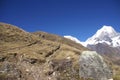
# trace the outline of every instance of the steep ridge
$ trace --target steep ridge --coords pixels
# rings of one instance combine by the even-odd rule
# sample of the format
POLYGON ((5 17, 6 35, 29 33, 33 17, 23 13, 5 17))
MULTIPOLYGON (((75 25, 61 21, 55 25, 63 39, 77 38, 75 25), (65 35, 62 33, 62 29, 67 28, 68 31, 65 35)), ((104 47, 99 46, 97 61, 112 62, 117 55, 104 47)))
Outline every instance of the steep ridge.
POLYGON ((81 50, 81 48, 84 48, 84 50, 89 50, 87 49, 78 43, 76 43, 73 41, 63 37, 56 35, 45 32, 39 31, 37 32, 31 33, 34 34, 41 38, 48 40, 57 42, 71 46, 75 46, 74 47, 81 50))
MULTIPOLYGON (((82 80, 84 79, 80 78, 79 71, 79 59, 81 55, 82 52, 88 50, 88 49, 77 43, 68 39, 55 35, 44 32, 40 32, 30 33, 18 28, 18 27, 9 24, 1 23, 0 24, 0 67, 0 80, 82 80)), ((109 64, 109 62, 106 63, 109 64)), ((92 79, 87 79, 90 80, 92 79)))
POLYGON ((37 40, 37 37, 31 34, 30 34, 27 32, 23 30, 18 28, 18 27, 8 24, 2 23, 0 23, 0 46, 1 44, 0 51, 1 51, 13 49, 21 47, 21 48, 26 46, 27 45, 33 44, 33 43, 37 42, 38 38, 37 40))
POLYGON ((21 41, 26 42, 34 42, 32 41, 36 39, 35 38, 35 36, 34 36, 31 34, 30 34, 27 32, 23 30, 18 28, 18 27, 8 24, 2 23, 0 23, 0 32, 1 30, 0 34, 1 38, 0 36, 0 41, 9 42, 15 42, 13 41, 18 42, 20 41, 23 42, 21 41), (33 39, 33 38, 34 38, 34 39, 33 39))

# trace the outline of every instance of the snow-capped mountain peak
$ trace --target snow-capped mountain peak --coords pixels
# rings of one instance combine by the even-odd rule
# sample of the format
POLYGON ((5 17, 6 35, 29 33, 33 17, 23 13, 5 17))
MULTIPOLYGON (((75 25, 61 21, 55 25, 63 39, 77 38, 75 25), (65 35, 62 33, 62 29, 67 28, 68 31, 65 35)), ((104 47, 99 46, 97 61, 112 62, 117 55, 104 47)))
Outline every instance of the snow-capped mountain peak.
POLYGON ((101 37, 106 35, 110 37, 116 36, 117 34, 117 32, 111 27, 113 26, 108 26, 104 25, 103 27, 96 32, 95 37, 101 37))
POLYGON ((120 44, 118 43, 120 40, 119 38, 116 38, 120 36, 120 34, 115 31, 113 27, 112 29, 112 26, 104 26, 96 32, 96 34, 89 38, 88 37, 88 41, 87 39, 85 43, 87 44, 94 45, 100 43, 109 45, 113 47, 120 46, 120 44))
POLYGON ((68 35, 64 36, 64 37, 76 42, 77 43, 79 43, 86 47, 88 46, 86 45, 95 45, 99 43, 104 44, 106 44, 112 47, 120 47, 120 33, 116 32, 112 26, 108 26, 104 25, 103 27, 96 32, 96 34, 95 34, 91 37, 86 40, 85 42, 81 42, 80 40, 75 37, 68 35))
POLYGON ((101 29, 101 31, 104 31, 110 33, 115 33, 116 32, 113 27, 112 29, 112 26, 108 26, 104 25, 101 29))

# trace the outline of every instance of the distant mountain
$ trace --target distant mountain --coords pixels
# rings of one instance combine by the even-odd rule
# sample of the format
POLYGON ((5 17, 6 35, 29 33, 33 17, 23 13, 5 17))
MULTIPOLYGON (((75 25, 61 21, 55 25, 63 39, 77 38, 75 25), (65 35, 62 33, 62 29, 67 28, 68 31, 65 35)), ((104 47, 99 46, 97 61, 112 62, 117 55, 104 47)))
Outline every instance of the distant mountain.
POLYGON ((69 39, 77 43, 81 43, 81 41, 80 41, 75 37, 69 35, 65 35, 64 37, 69 39))
POLYGON ((104 55, 108 57, 115 63, 119 65, 120 65, 120 33, 115 31, 113 28, 114 27, 108 26, 104 26, 95 33, 97 34, 95 34, 91 37, 86 40, 85 42, 85 46, 90 49, 93 50, 94 50, 101 54, 102 55, 104 55))
POLYGON ((79 43, 88 48, 92 50, 96 51, 102 55, 104 55, 108 57, 108 58, 112 58, 110 59, 115 63, 119 64, 120 66, 120 57, 119 59, 120 55, 120 33, 115 31, 113 27, 111 26, 104 26, 96 32, 93 36, 89 38, 84 42, 82 42, 76 38, 71 36, 64 36, 64 37, 74 41, 77 43, 79 43))
MULTIPOLYGON (((82 42, 76 38, 71 36, 65 36, 65 38, 67 38, 76 42, 77 43, 79 43, 91 50, 93 50, 97 52, 102 55, 102 56, 110 61, 115 65, 119 67, 120 67, 120 33, 115 31, 113 27, 111 26, 104 26, 96 32, 93 36, 89 38, 84 42, 82 42)), ((120 74, 120 68, 118 68, 115 70, 117 74, 119 77, 118 76, 115 80, 120 80, 120 76, 119 76, 120 74)))
POLYGON ((85 48, 87 44, 85 43, 87 42, 81 42, 80 40, 73 36, 69 35, 65 35, 64 38, 66 38, 75 42, 79 44, 82 44, 85 48))
POLYGON ((111 26, 104 26, 96 32, 96 34, 89 38, 88 39, 85 43, 88 45, 94 45, 100 43, 108 45, 111 47, 120 47, 120 33, 116 32, 111 26))

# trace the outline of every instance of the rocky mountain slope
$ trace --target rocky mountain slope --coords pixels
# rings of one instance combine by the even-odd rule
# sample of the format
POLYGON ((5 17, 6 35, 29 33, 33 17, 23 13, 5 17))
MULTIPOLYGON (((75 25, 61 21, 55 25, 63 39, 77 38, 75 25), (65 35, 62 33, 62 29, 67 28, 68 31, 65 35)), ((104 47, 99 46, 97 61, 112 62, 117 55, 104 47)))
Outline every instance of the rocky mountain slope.
POLYGON ((116 32, 111 26, 104 26, 99 30, 97 31, 95 35, 94 35, 85 42, 85 43, 87 47, 88 48, 94 50, 103 55, 105 55, 110 58, 111 58, 112 61, 117 64, 120 65, 120 33, 116 32))
MULTIPOLYGON (((80 76, 79 71, 83 71, 85 72, 90 70, 91 66, 89 67, 90 64, 88 64, 88 70, 85 70, 80 67, 80 65, 86 66, 84 64, 84 62, 86 62, 89 60, 84 60, 84 61, 80 60, 80 56, 82 56, 82 53, 87 50, 88 52, 88 49, 77 43, 68 39, 52 34, 51 34, 44 32, 40 32, 30 33, 23 30, 15 26, 9 24, 1 23, 0 24, 0 80, 83 80, 85 79, 90 80, 94 80, 94 78, 94 77, 84 75, 80 76)), ((94 56, 94 59, 92 56, 88 58, 93 61, 97 59, 98 61, 93 63, 95 65, 101 62, 102 61, 104 61, 105 65, 109 72, 110 73, 107 72, 109 76, 110 77, 105 76, 106 79, 108 79, 112 78, 112 69, 110 69, 110 62, 107 61, 96 56, 94 56)), ((103 64, 99 64, 99 69, 102 70, 105 68, 103 64)), ((102 79, 101 79, 95 78, 97 80, 104 80, 102 79)), ((89 72, 94 71, 94 69, 89 72)), ((102 76, 102 74, 100 78, 104 77, 102 76)), ((96 66, 93 66, 93 68, 96 67, 96 66)), ((103 71, 103 73, 107 73, 105 72, 103 71)), ((92 54, 91 52, 88 53, 92 54)))

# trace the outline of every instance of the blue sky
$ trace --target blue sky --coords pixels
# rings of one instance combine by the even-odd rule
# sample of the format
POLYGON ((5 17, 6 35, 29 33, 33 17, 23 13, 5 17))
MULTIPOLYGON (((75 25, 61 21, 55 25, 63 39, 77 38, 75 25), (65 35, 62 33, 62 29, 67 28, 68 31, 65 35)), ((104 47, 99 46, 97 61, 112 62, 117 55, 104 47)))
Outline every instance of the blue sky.
POLYGON ((22 28, 23 29, 29 32, 42 31, 43 31, 59 35, 63 36, 64 35, 71 35, 78 38, 79 40, 83 41, 87 39, 87 38, 91 36, 99 29, 104 25, 110 25, 114 27, 119 33, 120 31, 120 0, 0 0, 0 22, 3 22, 12 24, 22 28))

